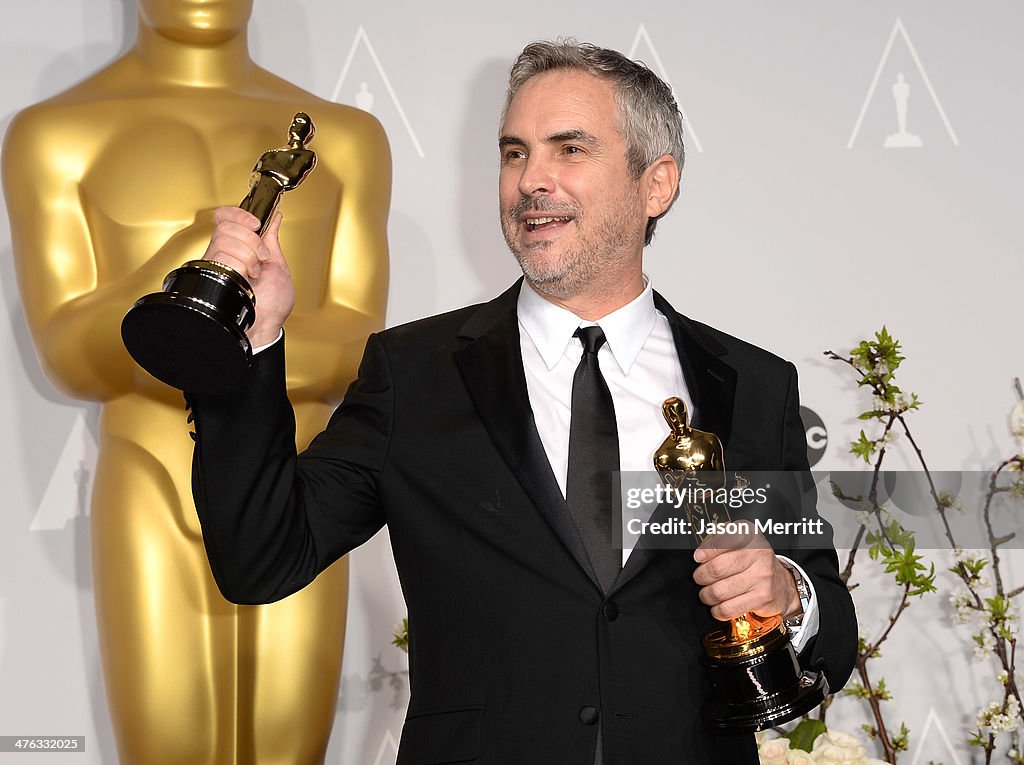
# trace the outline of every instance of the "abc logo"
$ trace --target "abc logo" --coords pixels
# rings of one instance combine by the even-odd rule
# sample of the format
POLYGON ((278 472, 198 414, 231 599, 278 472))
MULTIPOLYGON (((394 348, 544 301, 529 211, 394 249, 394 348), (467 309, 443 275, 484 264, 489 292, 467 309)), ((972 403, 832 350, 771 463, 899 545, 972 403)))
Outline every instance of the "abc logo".
POLYGON ((828 441, 828 434, 823 420, 810 408, 800 406, 800 416, 804 427, 807 445, 807 454, 809 463, 811 467, 817 464, 824 455, 828 441))

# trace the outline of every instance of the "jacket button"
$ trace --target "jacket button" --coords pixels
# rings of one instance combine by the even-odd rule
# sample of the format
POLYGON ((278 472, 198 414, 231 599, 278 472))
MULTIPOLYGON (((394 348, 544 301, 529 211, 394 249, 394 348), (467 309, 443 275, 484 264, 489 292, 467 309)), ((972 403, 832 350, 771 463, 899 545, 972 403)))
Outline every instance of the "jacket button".
POLYGON ((597 723, 599 716, 598 710, 592 706, 584 706, 579 711, 578 715, 581 722, 587 725, 593 725, 597 723))
POLYGON ((613 623, 619 616, 619 610, 616 603, 609 601, 603 605, 603 614, 606 620, 613 623))

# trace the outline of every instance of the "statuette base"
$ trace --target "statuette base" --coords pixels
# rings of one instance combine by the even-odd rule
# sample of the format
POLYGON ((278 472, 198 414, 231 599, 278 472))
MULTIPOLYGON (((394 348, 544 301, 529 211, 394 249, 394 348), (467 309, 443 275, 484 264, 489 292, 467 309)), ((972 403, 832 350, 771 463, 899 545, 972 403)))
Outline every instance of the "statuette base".
POLYGON ((255 319, 255 297, 249 284, 239 273, 225 265, 211 261, 197 260, 188 262, 166 276, 162 292, 147 295, 136 301, 123 319, 121 329, 123 342, 133 359, 155 378, 175 388, 197 393, 222 394, 238 389, 243 383, 252 359, 251 345, 245 333, 255 319))
MULTIPOLYGON (((714 696, 702 709, 705 723, 711 730, 736 733, 762 730, 797 718, 821 704, 830 691, 823 673, 801 669, 796 653, 788 637, 785 626, 781 627, 749 643, 742 652, 709 650, 705 658, 714 696)), ((712 632, 704 639, 707 647, 712 632)))

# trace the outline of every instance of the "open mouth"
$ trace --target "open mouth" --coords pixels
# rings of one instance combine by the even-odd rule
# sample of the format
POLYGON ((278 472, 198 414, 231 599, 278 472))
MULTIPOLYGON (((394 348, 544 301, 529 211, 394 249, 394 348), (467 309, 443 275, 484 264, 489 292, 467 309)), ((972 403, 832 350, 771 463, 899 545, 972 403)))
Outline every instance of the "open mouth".
POLYGON ((556 228, 572 220, 571 216, 559 216, 557 217, 541 217, 528 219, 524 221, 527 231, 532 232, 556 228))

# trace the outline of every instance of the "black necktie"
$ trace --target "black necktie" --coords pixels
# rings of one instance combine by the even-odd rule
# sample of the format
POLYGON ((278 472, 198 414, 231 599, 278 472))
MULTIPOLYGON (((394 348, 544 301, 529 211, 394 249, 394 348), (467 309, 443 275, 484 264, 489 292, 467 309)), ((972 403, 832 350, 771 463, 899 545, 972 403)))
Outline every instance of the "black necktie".
POLYGON ((622 551, 612 547, 613 472, 619 470, 619 449, 613 400, 598 361, 598 351, 607 339, 599 326, 580 327, 573 336, 581 339, 584 351, 573 378, 566 490, 568 508, 577 526, 600 584, 606 593, 610 590, 621 568, 622 551))

